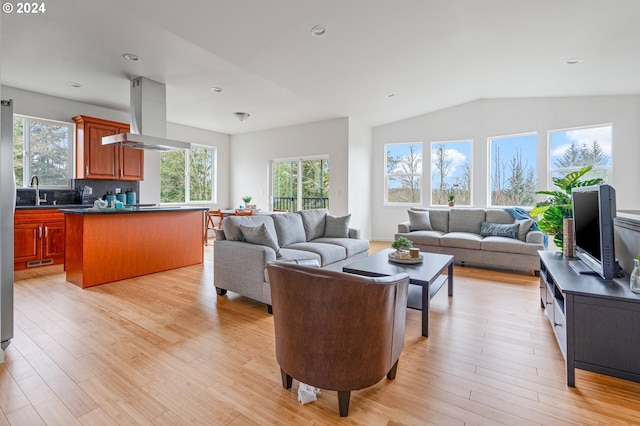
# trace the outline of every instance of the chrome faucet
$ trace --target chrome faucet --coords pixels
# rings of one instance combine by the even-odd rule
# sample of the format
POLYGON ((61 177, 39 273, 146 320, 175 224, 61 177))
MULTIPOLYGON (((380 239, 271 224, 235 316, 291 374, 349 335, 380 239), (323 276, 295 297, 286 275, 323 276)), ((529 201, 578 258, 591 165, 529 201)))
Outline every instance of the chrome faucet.
POLYGON ((31 179, 30 186, 30 187, 34 187, 34 180, 35 182, 36 193, 35 196, 35 205, 39 206, 41 202, 42 201, 47 202, 46 195, 45 193, 45 198, 43 199, 40 198, 39 187, 39 180, 37 176, 33 175, 31 179))

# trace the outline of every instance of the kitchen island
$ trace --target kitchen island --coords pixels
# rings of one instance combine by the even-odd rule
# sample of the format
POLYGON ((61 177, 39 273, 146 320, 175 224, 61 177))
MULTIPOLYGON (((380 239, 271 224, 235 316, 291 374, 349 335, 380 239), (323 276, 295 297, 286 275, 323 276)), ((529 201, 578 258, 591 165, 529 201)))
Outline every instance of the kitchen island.
POLYGON ((206 207, 135 207, 124 209, 112 209, 102 210, 90 208, 80 209, 60 209, 65 218, 65 268, 67 281, 84 288, 181 267, 202 263, 204 258, 202 238, 205 224, 204 219, 206 207))

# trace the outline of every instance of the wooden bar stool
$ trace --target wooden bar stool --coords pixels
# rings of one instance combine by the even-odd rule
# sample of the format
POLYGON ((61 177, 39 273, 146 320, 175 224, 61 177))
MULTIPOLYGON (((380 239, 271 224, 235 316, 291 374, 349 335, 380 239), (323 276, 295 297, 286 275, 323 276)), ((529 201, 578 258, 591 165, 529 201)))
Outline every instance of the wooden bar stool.
POLYGON ((214 210, 207 210, 206 221, 206 226, 204 236, 204 241, 205 245, 208 245, 208 234, 209 230, 222 229, 223 214, 220 209, 214 210), (214 218, 218 218, 219 219, 216 225, 214 218))

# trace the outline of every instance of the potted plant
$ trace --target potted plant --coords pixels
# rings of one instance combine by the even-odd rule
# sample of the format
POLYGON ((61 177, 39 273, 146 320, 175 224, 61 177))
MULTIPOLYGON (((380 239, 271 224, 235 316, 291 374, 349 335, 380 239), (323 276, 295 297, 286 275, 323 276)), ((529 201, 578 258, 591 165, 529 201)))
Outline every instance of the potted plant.
POLYGON ((452 207, 455 205, 455 191, 458 186, 459 188, 459 184, 453 184, 448 192, 448 204, 451 208, 452 207))
POLYGON ((413 246, 411 241, 408 239, 404 237, 399 237, 399 238, 395 240, 392 244, 392 248, 396 250, 399 253, 403 251, 409 250, 413 246))
POLYGON ((245 204, 245 208, 247 208, 248 202, 249 204, 252 199, 252 197, 250 196, 246 196, 242 197, 242 199, 243 200, 245 204))
MULTIPOLYGON (((573 233, 572 223, 572 203, 571 194, 572 188, 603 184, 604 180, 600 178, 581 180, 583 176, 593 169, 593 165, 583 167, 577 171, 569 173, 561 178, 553 178, 554 186, 560 190, 552 191, 537 191, 536 194, 542 194, 550 196, 548 199, 537 203, 531 212, 531 216, 543 216, 538 220, 537 225, 541 231, 553 238, 554 243, 560 250, 564 248, 565 237, 563 229, 566 228, 569 236, 573 233), (565 219, 571 219, 571 221, 565 221, 565 219)), ((571 246, 569 252, 573 251, 571 246)))

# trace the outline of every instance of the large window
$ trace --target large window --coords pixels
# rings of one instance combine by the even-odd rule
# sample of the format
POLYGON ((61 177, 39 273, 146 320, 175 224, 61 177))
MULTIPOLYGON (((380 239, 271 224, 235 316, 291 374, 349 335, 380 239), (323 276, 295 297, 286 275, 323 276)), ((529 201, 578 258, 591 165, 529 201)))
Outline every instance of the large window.
POLYGON ((402 143, 386 144, 385 147, 386 156, 385 161, 385 204, 421 204, 422 200, 422 143, 418 142, 414 143, 402 143))
POLYGON ((317 208, 329 208, 329 162, 327 157, 321 158, 307 158, 291 160, 274 160, 272 164, 272 175, 273 209, 292 211, 317 208))
POLYGON ((608 183, 612 165, 611 155, 612 143, 612 124, 605 125, 549 131, 549 183, 553 177, 562 177, 568 173, 575 171, 584 166, 592 165, 593 169, 583 179, 602 178, 608 183))
POLYGON ((535 197, 536 187, 536 153, 537 137, 534 133, 489 138, 490 206, 533 206, 536 201, 535 197))
POLYGON ((451 196, 457 205, 471 205, 471 141, 452 141, 448 142, 431 142, 431 205, 447 205, 451 196))
POLYGON ((161 203, 208 202, 215 201, 214 180, 215 148, 193 145, 191 150, 180 150, 161 153, 160 171, 161 177, 161 203))
POLYGON ((73 149, 73 124, 17 115, 14 115, 14 128, 13 132, 14 152, 14 168, 16 176, 17 187, 28 187, 32 176, 37 176, 40 187, 60 187, 69 188, 73 173, 72 161, 73 149))

